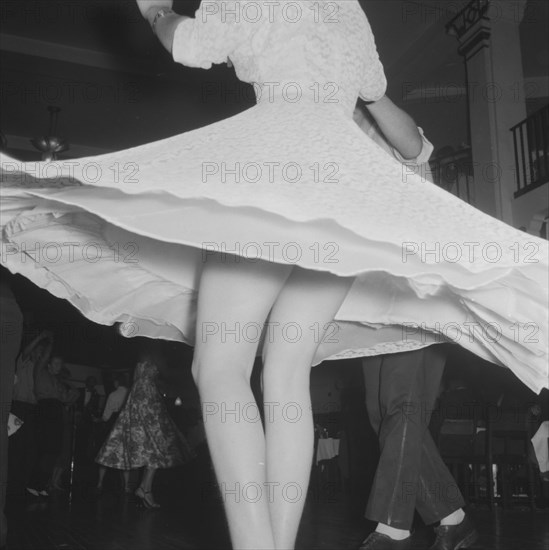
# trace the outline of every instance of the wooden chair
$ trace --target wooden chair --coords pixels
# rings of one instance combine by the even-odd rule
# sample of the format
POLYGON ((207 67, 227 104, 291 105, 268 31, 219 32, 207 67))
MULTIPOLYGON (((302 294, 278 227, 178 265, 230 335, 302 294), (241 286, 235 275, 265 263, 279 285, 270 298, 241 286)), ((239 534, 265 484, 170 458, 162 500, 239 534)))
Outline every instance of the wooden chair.
POLYGON ((342 487, 342 478, 337 455, 330 459, 317 461, 319 441, 326 438, 340 438, 341 413, 337 411, 326 413, 317 413, 313 415, 315 430, 313 461, 311 475, 310 490, 316 493, 313 498, 321 499, 324 501, 332 501, 335 494, 340 492, 342 487))
POLYGON ((513 502, 520 503, 528 502, 531 509, 535 509, 536 486, 534 466, 532 462, 531 439, 536 428, 536 424, 534 419, 527 409, 523 410, 519 408, 509 409, 498 407, 490 407, 488 411, 486 458, 490 468, 496 465, 497 471, 498 495, 494 494, 494 482, 489 484, 492 502, 498 498, 504 508, 513 502))
POLYGON ((490 491, 491 469, 485 450, 487 446, 487 431, 485 427, 485 421, 480 414, 473 418, 449 419, 442 419, 437 438, 437 443, 441 457, 452 473, 463 495, 467 502, 480 502, 486 500, 492 509, 493 503, 493 492, 490 491), (482 484, 482 476, 483 470, 486 474, 486 481, 482 484))

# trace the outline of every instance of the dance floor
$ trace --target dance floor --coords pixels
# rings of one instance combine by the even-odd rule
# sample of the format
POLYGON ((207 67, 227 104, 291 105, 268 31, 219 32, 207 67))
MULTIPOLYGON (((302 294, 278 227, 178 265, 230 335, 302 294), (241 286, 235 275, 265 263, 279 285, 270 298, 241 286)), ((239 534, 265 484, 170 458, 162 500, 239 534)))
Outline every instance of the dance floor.
MULTIPOLYGON (((230 544, 221 506, 214 493, 208 490, 202 497, 193 489, 186 491, 178 487, 176 495, 171 487, 166 486, 155 489, 163 508, 157 510, 138 509, 133 497, 126 497, 116 490, 98 496, 74 495, 71 501, 67 492, 42 501, 12 496, 9 501, 8 516, 10 530, 8 541, 8 550, 155 550, 230 549, 230 544)), ((353 503, 342 491, 329 495, 324 494, 319 498, 311 493, 308 498, 298 539, 297 549, 355 549, 373 525, 362 518, 362 504, 353 503)), ((474 548, 500 550, 544 550, 549 548, 548 508, 532 512, 524 508, 497 509, 492 512, 480 505, 469 509, 480 533, 480 541, 474 548)), ((414 535, 414 549, 427 549, 433 540, 432 530, 419 526, 414 535)))

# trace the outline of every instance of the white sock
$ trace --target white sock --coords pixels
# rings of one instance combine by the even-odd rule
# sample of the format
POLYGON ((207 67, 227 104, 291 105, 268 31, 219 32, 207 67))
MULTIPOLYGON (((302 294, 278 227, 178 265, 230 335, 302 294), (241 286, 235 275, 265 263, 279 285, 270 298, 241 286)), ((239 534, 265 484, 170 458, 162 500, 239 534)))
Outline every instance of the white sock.
POLYGON ((402 540, 408 538, 410 535, 410 531, 408 530, 397 529, 381 523, 377 523, 376 532, 386 535, 395 540, 402 540))
POLYGON ((463 521, 465 514, 462 508, 460 508, 444 518, 440 522, 441 525, 457 525, 463 521))

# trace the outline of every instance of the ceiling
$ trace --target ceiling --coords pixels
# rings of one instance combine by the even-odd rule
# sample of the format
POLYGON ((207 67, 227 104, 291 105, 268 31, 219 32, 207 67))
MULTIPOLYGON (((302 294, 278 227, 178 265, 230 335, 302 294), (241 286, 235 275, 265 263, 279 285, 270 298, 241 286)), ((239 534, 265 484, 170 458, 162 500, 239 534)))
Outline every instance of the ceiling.
MULTIPOLYGON (((67 156, 83 156, 125 148, 190 130, 235 114, 251 106, 252 102, 243 84, 241 98, 221 101, 214 97, 204 98, 204 71, 186 68, 174 63, 158 43, 141 17, 133 0, 3 0, 1 6, 2 34, 0 38, 2 82, 0 101, 2 109, 2 132, 10 138, 9 147, 27 156, 38 155, 28 144, 28 139, 44 133, 48 126, 47 104, 62 106, 58 131, 70 141, 71 149, 67 156)), ((388 77, 390 97, 417 118, 425 118, 425 94, 421 92, 442 89, 448 83, 464 90, 465 72, 463 61, 457 52, 457 40, 445 33, 445 25, 467 1, 463 0, 361 0, 372 26, 382 61, 388 77)), ((542 0, 530 0, 522 26, 525 74, 529 77, 545 75, 549 51, 545 38, 548 34, 549 3, 542 0)), ((219 89, 239 86, 233 71, 222 65, 208 71, 208 82, 219 89)), ((177 11, 191 15, 200 3, 195 0, 175 2, 177 11)), ((465 114, 465 100, 464 96, 445 125, 450 125, 465 114)), ((453 127, 456 143, 465 139, 466 127, 453 127)), ((430 134, 439 140, 436 127, 430 127, 430 134)))

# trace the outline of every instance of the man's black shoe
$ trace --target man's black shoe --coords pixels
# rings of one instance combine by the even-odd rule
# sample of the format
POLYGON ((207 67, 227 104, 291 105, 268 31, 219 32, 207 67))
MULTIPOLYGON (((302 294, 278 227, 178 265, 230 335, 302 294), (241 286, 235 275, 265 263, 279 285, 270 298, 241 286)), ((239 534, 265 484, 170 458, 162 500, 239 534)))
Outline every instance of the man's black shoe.
POLYGON ((436 540, 429 550, 455 550, 468 548, 478 540, 478 534, 471 520, 466 515, 462 522, 456 525, 441 525, 435 529, 436 535, 436 540))
POLYGON ((411 550, 411 536, 409 536, 405 539, 401 540, 397 540, 393 539, 388 536, 375 531, 374 531, 363 541, 358 550, 411 550))

